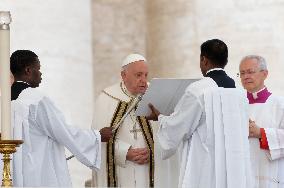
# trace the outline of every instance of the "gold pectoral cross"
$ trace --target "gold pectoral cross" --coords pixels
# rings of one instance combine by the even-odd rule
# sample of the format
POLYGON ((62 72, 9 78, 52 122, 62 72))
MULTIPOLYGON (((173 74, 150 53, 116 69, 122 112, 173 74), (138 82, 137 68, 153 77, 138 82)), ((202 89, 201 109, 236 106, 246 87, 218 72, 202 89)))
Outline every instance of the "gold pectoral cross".
POLYGON ((129 133, 133 133, 134 135, 134 139, 137 139, 137 134, 138 132, 142 132, 142 129, 137 129, 136 126, 136 122, 133 126, 133 129, 129 131, 131 132, 129 133))

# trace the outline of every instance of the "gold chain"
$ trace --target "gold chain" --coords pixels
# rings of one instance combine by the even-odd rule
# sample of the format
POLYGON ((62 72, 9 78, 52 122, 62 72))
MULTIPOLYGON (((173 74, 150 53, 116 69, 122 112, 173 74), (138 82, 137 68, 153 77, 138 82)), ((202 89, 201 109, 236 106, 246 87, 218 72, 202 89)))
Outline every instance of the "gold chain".
POLYGON ((120 87, 124 94, 128 96, 129 98, 133 99, 133 97, 129 95, 125 89, 123 88, 122 83, 121 81, 120 83, 120 87))
POLYGON ((132 122, 136 124, 137 122, 137 118, 135 116, 135 119, 131 113, 129 113, 130 117, 132 121, 132 122))

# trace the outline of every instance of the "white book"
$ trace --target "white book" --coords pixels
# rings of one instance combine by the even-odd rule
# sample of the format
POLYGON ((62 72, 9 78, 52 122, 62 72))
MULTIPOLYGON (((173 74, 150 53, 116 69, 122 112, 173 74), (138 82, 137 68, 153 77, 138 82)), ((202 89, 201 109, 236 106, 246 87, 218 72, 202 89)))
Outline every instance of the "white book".
POLYGON ((137 117, 138 116, 148 116, 151 114, 151 110, 148 106, 149 103, 153 104, 155 108, 159 110, 161 114, 166 115, 170 115, 174 110, 174 109, 178 102, 181 98, 184 93, 186 88, 192 83, 200 79, 187 79, 165 78, 155 78, 150 81, 150 85, 149 86, 138 105, 136 112, 137 117))

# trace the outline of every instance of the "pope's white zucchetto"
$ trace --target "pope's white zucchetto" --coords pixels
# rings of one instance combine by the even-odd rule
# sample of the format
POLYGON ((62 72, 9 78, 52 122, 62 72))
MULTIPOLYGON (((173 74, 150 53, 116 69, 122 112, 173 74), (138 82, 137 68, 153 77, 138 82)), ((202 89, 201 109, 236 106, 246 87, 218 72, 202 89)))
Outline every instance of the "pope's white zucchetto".
POLYGON ((142 55, 138 54, 132 54, 128 55, 123 61, 122 66, 123 67, 134 62, 141 61, 147 62, 146 61, 146 60, 142 55))

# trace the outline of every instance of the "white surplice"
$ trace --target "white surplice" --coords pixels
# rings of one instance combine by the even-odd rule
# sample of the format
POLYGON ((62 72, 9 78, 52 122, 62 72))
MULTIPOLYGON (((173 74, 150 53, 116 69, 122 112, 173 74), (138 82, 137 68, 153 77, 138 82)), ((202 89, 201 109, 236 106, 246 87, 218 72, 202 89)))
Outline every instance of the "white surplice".
POLYGON ((13 157, 13 185, 23 187, 34 187, 38 186, 47 187, 68 187, 72 186, 68 170, 64 146, 81 162, 92 169, 99 169, 100 163, 101 138, 99 132, 94 130, 83 130, 67 125, 66 124, 63 114, 59 111, 50 99, 43 95, 34 88, 27 88, 21 92, 17 100, 12 101, 12 117, 13 139, 22 140, 25 142, 17 150, 13 157))
MULTIPOLYGON (((135 115, 133 110, 125 119, 123 123, 120 127, 115 142, 115 163, 117 179, 117 187, 129 187, 133 188, 138 187, 142 188, 149 187, 149 164, 140 165, 127 160, 126 159, 126 155, 130 147, 137 148, 142 148, 147 147, 146 142, 141 131, 137 132, 137 139, 134 138, 134 133, 130 133, 135 124, 136 129, 140 129, 135 115)), ((98 97, 95 104, 93 127, 97 129, 106 126, 110 126, 112 120, 115 112, 118 105, 119 101, 129 102, 133 96, 128 92, 124 84, 120 83, 105 89, 98 97)), ((155 159, 154 184, 155 187, 166 188, 170 188, 177 187, 178 181, 178 174, 179 168, 177 156, 176 154, 172 159, 163 161, 158 146, 155 141, 154 151, 155 159)), ((92 185, 100 187, 106 187, 108 174, 107 175, 106 148, 106 144, 102 143, 102 157, 101 170, 97 172, 93 172, 92 185)), ((157 127, 151 123, 152 125, 154 138, 157 127)))
POLYGON ((250 142, 251 158, 253 174, 256 180, 256 188, 284 188, 284 99, 271 94, 265 103, 257 103, 249 105, 249 117, 255 122, 257 126, 264 128, 269 146, 269 150, 265 150, 260 148, 259 139, 255 138, 250 138, 250 142))
POLYGON ((215 82, 210 78, 205 78, 192 84, 186 89, 185 93, 177 105, 174 112, 169 116, 160 115, 159 120, 160 128, 157 134, 158 139, 163 149, 164 157, 168 157, 175 153, 177 148, 181 144, 183 148, 182 159, 179 182, 179 187, 186 188, 251 188, 253 185, 251 171, 249 152, 248 129, 248 112, 247 114, 248 103, 244 94, 237 89, 230 89, 218 88, 215 82))

